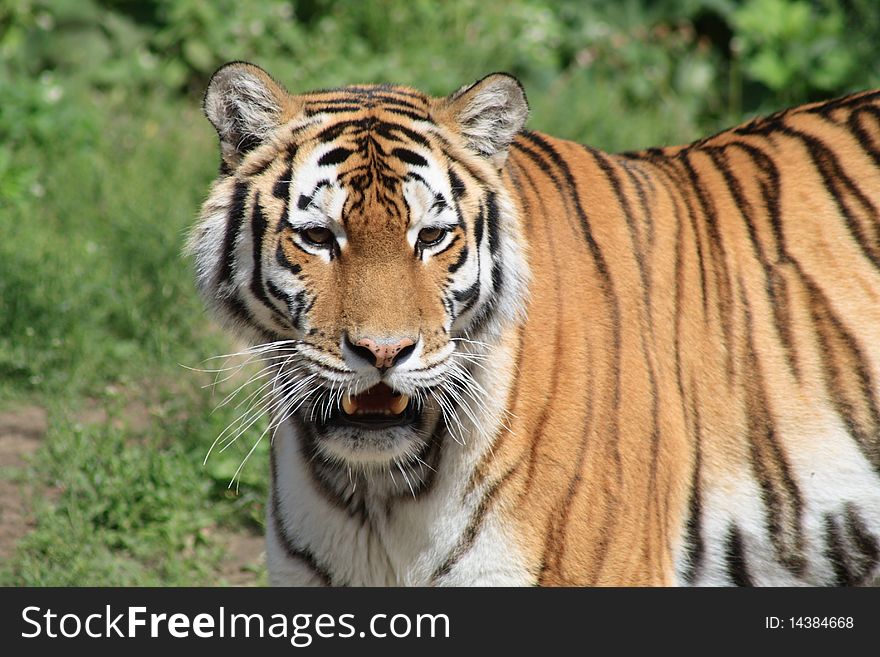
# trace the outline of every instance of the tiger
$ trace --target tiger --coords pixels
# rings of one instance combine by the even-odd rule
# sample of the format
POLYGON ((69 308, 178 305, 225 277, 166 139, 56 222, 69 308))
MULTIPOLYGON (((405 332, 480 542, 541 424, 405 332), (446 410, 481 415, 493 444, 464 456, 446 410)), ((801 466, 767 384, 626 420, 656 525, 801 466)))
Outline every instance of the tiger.
POLYGON ((529 107, 522 84, 512 75, 496 72, 441 98, 394 84, 361 84, 294 95, 257 65, 232 61, 212 75, 202 109, 219 136, 221 167, 188 240, 198 290, 212 313, 261 365, 258 412, 268 415, 269 462, 265 552, 269 584, 332 586, 635 586, 863 585, 875 580, 880 567, 880 90, 783 110, 688 144, 614 154, 526 129, 529 107))

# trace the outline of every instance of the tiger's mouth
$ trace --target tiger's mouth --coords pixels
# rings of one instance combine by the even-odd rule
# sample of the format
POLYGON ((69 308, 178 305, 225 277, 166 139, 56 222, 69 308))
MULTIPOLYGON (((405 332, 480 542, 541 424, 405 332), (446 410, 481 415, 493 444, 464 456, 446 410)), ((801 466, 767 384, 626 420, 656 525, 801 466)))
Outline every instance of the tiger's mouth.
POLYGON ((385 383, 380 383, 357 395, 345 395, 342 399, 341 408, 335 410, 327 419, 327 423, 371 429, 379 429, 410 424, 416 421, 418 414, 409 396, 395 391, 385 383))

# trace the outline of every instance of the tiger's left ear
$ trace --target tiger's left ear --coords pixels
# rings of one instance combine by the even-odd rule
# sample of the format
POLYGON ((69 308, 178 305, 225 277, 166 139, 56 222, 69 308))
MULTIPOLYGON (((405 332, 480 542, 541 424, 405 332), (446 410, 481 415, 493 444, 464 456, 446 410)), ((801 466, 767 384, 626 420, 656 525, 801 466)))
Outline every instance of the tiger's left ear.
POLYGON ((465 138, 470 148, 477 153, 488 158, 499 168, 504 164, 510 144, 524 126, 528 117, 529 109, 523 86, 515 77, 504 73, 493 73, 443 99, 440 111, 465 138))
POLYGON ((224 168, 234 170, 242 160, 245 154, 265 141, 275 129, 292 118, 296 113, 296 104, 292 96, 266 72, 258 66, 244 62, 231 62, 218 69, 211 78, 203 102, 204 112, 216 130, 220 139, 221 152, 224 168))

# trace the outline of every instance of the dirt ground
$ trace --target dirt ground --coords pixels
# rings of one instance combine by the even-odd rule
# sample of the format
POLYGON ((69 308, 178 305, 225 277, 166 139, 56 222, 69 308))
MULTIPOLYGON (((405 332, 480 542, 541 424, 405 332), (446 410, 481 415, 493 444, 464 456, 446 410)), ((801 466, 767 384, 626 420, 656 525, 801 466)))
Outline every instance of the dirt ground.
POLYGON ((11 555, 18 540, 33 526, 20 483, 16 481, 16 474, 25 464, 26 457, 34 453, 40 445, 47 428, 47 415, 44 409, 36 406, 27 406, 15 410, 0 413, 0 560, 4 560, 11 555))
POLYGON ((8 558, 12 553, 18 540, 28 532, 32 525, 28 513, 27 504, 22 493, 21 485, 15 480, 16 471, 25 466, 25 458, 36 451, 46 432, 47 423, 45 410, 37 406, 26 406, 19 409, 0 413, 0 561, 8 558))
MULTIPOLYGON (((34 520, 18 476, 26 465, 26 459, 39 448, 48 428, 48 421, 45 409, 35 406, 23 406, 18 408, 0 412, 0 562, 12 556, 18 541, 34 527, 34 520)), ((226 530, 218 531, 214 538, 227 547, 227 557, 218 576, 233 586, 254 586, 258 578, 253 569, 263 561, 264 542, 263 537, 247 531, 234 532, 226 530)), ((86 409, 81 420, 86 423, 106 421, 106 414, 97 409, 86 409)), ((134 423, 138 424, 145 413, 134 409, 134 423)))

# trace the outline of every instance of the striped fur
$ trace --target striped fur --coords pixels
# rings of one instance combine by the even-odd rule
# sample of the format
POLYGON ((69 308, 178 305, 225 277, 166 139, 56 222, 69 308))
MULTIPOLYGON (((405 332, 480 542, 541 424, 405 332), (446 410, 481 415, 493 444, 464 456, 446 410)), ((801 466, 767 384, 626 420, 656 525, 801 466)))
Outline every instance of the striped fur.
POLYGON ((849 585, 870 582, 880 566, 880 91, 780 112, 686 146, 613 155, 524 130, 525 98, 513 78, 497 74, 439 100, 400 86, 356 86, 293 97, 256 66, 232 63, 217 73, 206 96, 206 112, 220 134, 223 165, 190 239, 200 291, 222 322, 270 356, 271 476, 267 539, 270 580, 278 584, 371 585, 849 585), (414 356, 385 373, 384 382, 419 399, 418 426, 380 431, 340 429, 325 423, 345 391, 363 391, 379 382, 378 369, 358 365, 344 345, 344 334, 361 332, 418 338, 414 356), (444 242, 422 247, 415 236, 426 225, 444 228, 444 242), (315 226, 333 231, 331 246, 310 244, 302 231, 315 226))

